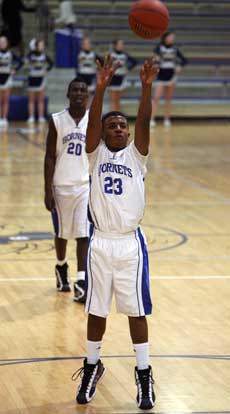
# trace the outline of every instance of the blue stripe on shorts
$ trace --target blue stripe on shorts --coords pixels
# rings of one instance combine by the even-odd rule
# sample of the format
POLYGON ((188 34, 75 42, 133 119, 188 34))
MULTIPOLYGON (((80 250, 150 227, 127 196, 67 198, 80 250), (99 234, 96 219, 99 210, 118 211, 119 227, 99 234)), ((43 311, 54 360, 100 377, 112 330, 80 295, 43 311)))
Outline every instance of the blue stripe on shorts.
POLYGON ((55 234, 57 237, 59 233, 59 227, 58 216, 56 208, 52 210, 51 214, 54 228, 55 234))
POLYGON ((142 234, 140 228, 138 228, 138 236, 140 241, 142 253, 143 255, 143 260, 142 281, 142 297, 145 314, 147 315, 152 313, 152 304, 150 295, 149 274, 149 265, 147 248, 142 234))

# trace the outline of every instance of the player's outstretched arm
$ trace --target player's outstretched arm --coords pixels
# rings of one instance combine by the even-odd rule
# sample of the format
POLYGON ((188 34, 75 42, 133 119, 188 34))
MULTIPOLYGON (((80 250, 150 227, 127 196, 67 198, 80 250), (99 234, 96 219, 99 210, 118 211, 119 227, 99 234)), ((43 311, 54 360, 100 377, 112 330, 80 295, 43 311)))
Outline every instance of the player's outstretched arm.
POLYGON ((102 126, 101 123, 101 119, 103 103, 104 95, 106 88, 109 84, 116 70, 119 66, 121 62, 117 62, 113 67, 113 58, 109 56, 105 56, 102 65, 98 59, 97 61, 98 73, 95 93, 90 107, 88 124, 86 138, 86 152, 89 153, 93 152, 97 147, 99 145, 101 137, 101 130, 102 126))
POLYGON ((54 209, 55 205, 52 189, 52 184, 56 161, 56 150, 57 132, 52 118, 51 117, 49 123, 49 127, 46 144, 46 149, 44 165, 44 170, 45 192, 45 205, 48 210, 51 211, 54 209))
POLYGON ((155 56, 151 59, 145 61, 140 71, 140 77, 142 84, 142 92, 137 116, 135 126, 135 137, 134 139, 135 145, 139 152, 143 155, 147 155, 149 146, 150 134, 150 123, 152 107, 151 98, 152 83, 156 76, 159 71, 156 58, 155 56))

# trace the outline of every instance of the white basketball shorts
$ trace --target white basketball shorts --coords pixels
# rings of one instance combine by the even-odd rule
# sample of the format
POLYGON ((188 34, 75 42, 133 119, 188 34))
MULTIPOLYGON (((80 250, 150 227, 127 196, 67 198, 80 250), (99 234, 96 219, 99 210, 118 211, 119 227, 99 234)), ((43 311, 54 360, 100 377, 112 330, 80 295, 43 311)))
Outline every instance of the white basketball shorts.
POLYGON ((86 312, 101 317, 107 317, 110 309, 113 293, 115 294, 117 312, 123 313, 129 316, 136 317, 151 314, 152 310, 149 283, 149 277, 148 256, 145 238, 140 228, 135 232, 117 235, 107 234, 92 229, 88 253, 87 266, 87 298, 85 308, 86 312))
POLYGON ((89 192, 89 188, 88 183, 80 186, 54 186, 53 191, 55 202, 55 208, 52 212, 52 217, 55 233, 56 236, 67 240, 72 239, 89 237, 89 224, 87 216, 88 204, 89 192))

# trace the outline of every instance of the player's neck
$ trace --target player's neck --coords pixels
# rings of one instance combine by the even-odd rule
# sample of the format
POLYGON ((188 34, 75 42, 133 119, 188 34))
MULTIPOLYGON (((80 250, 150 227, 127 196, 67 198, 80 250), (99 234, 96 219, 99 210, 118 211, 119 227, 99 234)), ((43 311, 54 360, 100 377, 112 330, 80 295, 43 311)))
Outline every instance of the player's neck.
POLYGON ((71 116, 75 121, 77 123, 84 117, 86 110, 85 106, 84 108, 77 108, 69 107, 68 109, 71 116))
POLYGON ((109 147, 106 143, 106 145, 109 150, 110 151, 115 153, 120 151, 124 149, 124 147, 125 149, 127 145, 125 145, 121 148, 122 147, 118 148, 114 148, 110 146, 109 147))

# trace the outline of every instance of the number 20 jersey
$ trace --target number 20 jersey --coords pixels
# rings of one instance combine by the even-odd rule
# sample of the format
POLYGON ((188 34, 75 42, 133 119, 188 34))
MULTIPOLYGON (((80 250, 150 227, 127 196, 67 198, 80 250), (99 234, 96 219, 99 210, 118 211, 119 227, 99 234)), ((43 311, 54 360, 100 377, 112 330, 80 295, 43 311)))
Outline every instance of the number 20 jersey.
POLYGON ((52 118, 57 132, 56 157, 55 172, 54 171, 53 184, 55 186, 72 186, 85 184, 89 182, 89 172, 88 159, 85 150, 86 133, 88 121, 88 109, 84 116, 77 125, 75 121, 71 116, 68 109, 66 109, 60 112, 52 114, 52 118))
POLYGON ((90 188, 89 207, 91 219, 96 229, 108 233, 128 233, 137 229, 143 217, 145 205, 145 197, 144 178, 146 174, 146 165, 148 157, 140 154, 133 141, 125 148, 117 152, 110 152, 103 141, 101 142, 95 151, 88 154, 89 161, 90 183, 90 188))

